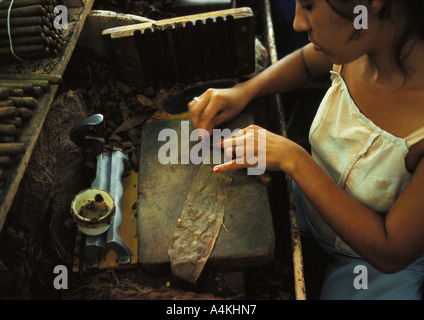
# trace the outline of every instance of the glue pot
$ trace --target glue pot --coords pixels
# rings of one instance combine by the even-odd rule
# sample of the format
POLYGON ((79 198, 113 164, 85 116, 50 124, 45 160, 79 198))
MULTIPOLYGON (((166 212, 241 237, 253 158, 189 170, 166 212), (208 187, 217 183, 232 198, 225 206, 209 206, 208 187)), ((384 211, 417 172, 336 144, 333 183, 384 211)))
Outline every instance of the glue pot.
POLYGON ((74 198, 71 204, 71 214, 78 228, 78 230, 87 235, 98 235, 104 233, 110 226, 111 221, 115 213, 115 203, 113 198, 110 193, 104 190, 95 188, 89 188, 78 193, 74 198))

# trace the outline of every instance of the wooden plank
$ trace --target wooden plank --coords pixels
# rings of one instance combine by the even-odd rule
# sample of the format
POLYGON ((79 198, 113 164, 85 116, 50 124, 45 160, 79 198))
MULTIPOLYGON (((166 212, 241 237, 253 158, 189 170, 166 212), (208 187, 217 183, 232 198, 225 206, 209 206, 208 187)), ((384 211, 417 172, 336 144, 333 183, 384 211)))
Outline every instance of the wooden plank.
MULTIPOLYGON (((7 214, 13 202, 14 197, 17 191, 35 146, 51 104, 60 85, 52 85, 49 91, 38 99, 38 108, 34 110, 34 114, 30 121, 26 125, 18 141, 23 142, 26 146, 26 152, 15 160, 16 164, 7 171, 7 179, 0 187, 0 233, 6 220, 7 214)), ((63 30, 65 45, 57 58, 28 61, 2 66, 0 69, 0 73, 33 74, 44 74, 63 75, 76 44, 86 18, 92 7, 94 0, 88 0, 84 7, 68 8, 69 17, 68 24, 68 28, 63 30)))
POLYGON ((104 10, 92 10, 88 16, 78 42, 82 47, 89 48, 96 52, 99 56, 104 57, 108 56, 104 43, 104 41, 101 36, 103 30, 115 27, 153 21, 153 20, 143 17, 131 14, 125 14, 104 10))
POLYGON ((208 19, 215 19, 222 16, 232 16, 236 19, 247 17, 251 17, 253 13, 251 9, 246 7, 247 8, 240 8, 216 11, 213 12, 203 13, 187 16, 173 18, 138 24, 107 29, 102 32, 103 35, 109 35, 113 38, 117 38, 124 37, 133 36, 136 30, 144 31, 146 29, 153 28, 159 30, 163 30, 167 27, 172 26, 179 24, 184 26, 190 22, 195 24, 197 20, 205 21, 208 19))
MULTIPOLYGON (((303 265, 303 258, 300 234, 296 217, 292 184, 292 180, 287 174, 286 177, 287 188, 289 195, 289 215, 291 232, 293 265, 294 270, 294 284, 296 300, 306 300, 306 292, 303 265)), ((270 0, 265 0, 264 3, 266 14, 267 37, 271 60, 271 64, 275 64, 278 60, 275 42, 275 38, 272 20, 270 0)), ((285 122, 282 118, 281 124, 283 136, 287 137, 287 133, 285 127, 285 122)), ((279 105, 281 109, 280 95, 275 96, 278 105, 279 105)), ((282 116, 285 113, 281 112, 282 116)))

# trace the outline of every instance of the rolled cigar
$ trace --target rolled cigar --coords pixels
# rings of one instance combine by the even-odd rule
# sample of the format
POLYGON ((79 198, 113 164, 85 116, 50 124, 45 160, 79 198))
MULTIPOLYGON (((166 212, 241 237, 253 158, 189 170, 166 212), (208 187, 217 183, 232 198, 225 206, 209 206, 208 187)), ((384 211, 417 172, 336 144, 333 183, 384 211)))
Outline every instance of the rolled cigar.
MULTIPOLYGON (((14 37, 25 36, 31 35, 38 34, 38 35, 42 33, 43 29, 41 25, 36 25, 34 26, 20 26, 14 27, 10 29, 10 33, 12 38, 12 42, 14 37)), ((9 37, 9 32, 7 28, 1 28, 0 31, 0 38, 3 38, 8 39, 9 37)))
POLYGON ((3 100, 1 101, 0 102, 0 107, 13 106, 14 106, 13 102, 10 100, 3 100))
POLYGON ((8 124, 12 124, 15 125, 16 128, 21 128, 23 126, 23 122, 21 118, 17 117, 12 117, 14 118, 10 118, 0 119, 0 123, 8 124))
POLYGON ((16 128, 16 132, 14 137, 15 139, 16 142, 18 137, 19 138, 22 134, 22 128, 16 128))
POLYGON ((16 115, 21 118, 25 121, 29 119, 33 116, 33 111, 27 108, 21 107, 20 107, 16 109, 16 115))
MULTIPOLYGON (((35 35, 20 37, 14 37, 12 40, 12 44, 14 47, 17 46, 27 45, 36 44, 48 44, 48 41, 44 33, 43 33, 35 35)), ((0 39, 0 47, 5 47, 10 46, 9 39, 0 39)))
POLYGON ((43 21, 43 25, 47 26, 49 29, 54 29, 54 25, 53 27, 52 23, 49 18, 46 17, 43 21))
POLYGON ((0 107, 0 119, 8 118, 12 118, 15 117, 16 113, 16 107, 4 106, 6 107, 0 107))
POLYGON ((38 103, 36 99, 32 97, 9 97, 9 100, 13 102, 13 106, 14 105, 17 107, 21 107, 33 109, 38 107, 38 103))
POLYGON ((33 86, 31 83, 27 83, 23 82, 19 83, 15 81, 1 80, 0 81, 0 86, 5 87, 11 88, 13 89, 16 88, 22 89, 24 92, 29 94, 33 93, 33 86))
POLYGON ((4 87, 0 86, 0 100, 4 100, 8 98, 10 93, 10 91, 8 87, 4 87))
POLYGON ((46 13, 46 15, 45 15, 52 24, 54 20, 55 19, 54 14, 55 13, 46 13))
POLYGON ((46 36, 43 32, 45 39, 43 43, 45 46, 51 46, 52 44, 52 40, 50 36, 46 36))
MULTIPOLYGON (((39 44, 35 45, 27 45, 13 46, 14 53, 17 55, 28 55, 36 53, 43 53, 45 48, 42 44, 39 44)), ((11 50, 9 45, 5 47, 1 47, 0 50, 0 56, 7 56, 11 54, 11 50)))
POLYGON ((49 82, 51 84, 58 84, 62 83, 62 78, 60 75, 40 74, 16 74, 0 73, 0 79, 21 80, 45 80, 49 82))
POLYGON ((52 29, 48 28, 45 24, 43 27, 42 25, 43 31, 44 32, 46 36, 53 36, 55 33, 52 29))
MULTIPOLYGON (((50 57, 50 52, 49 48, 42 45, 29 45, 27 46, 17 46, 13 47, 15 53, 19 58, 24 60, 41 59, 50 57)), ((0 54, 0 64, 3 63, 22 62, 14 56, 9 48, 1 48, 0 51, 3 50, 3 54, 0 54)))
POLYGON ((24 93, 23 89, 16 88, 12 88, 10 91, 10 96, 19 97, 24 97, 24 93))
POLYGON ((56 45, 56 43, 51 36, 46 36, 46 40, 45 42, 47 46, 52 47, 56 45))
POLYGON ((13 142, 11 143, 0 143, 0 155, 12 155, 21 154, 25 152, 26 148, 24 143, 13 142))
POLYGON ((55 32, 56 31, 52 29, 52 30, 51 34, 54 39, 58 41, 62 39, 62 36, 59 34, 55 32))
MULTIPOLYGON (((50 83, 46 80, 16 80, 4 79, 0 79, 0 86, 8 87, 12 89, 21 89, 25 92, 31 93, 32 92, 38 94, 39 91, 41 91, 41 94, 48 91, 50 87, 50 83)), ((13 95, 14 94, 10 94, 11 92, 9 91, 9 95, 13 95)))
POLYGON ((32 86, 37 86, 41 88, 45 91, 48 91, 50 87, 50 84, 48 80, 32 79, 17 80, 9 79, 4 80, 0 78, 0 86, 3 80, 4 81, 10 83, 28 83, 34 85, 32 86))
POLYGON ((58 39, 57 41, 62 47, 66 44, 65 43, 63 39, 58 39))
POLYGON ((6 166, 12 164, 12 157, 10 156, 0 156, 0 167, 6 166))
POLYGON ((33 89, 32 95, 36 97, 41 97, 39 96, 43 95, 44 92, 42 88, 38 86, 34 86, 33 89))
MULTIPOLYGON (((47 1, 43 0, 15 0, 12 7, 13 8, 23 7, 33 5, 43 5, 47 4, 47 1)), ((11 0, 6 0, 1 3, 0 4, 0 9, 8 9, 10 5, 11 0)))
MULTIPOLYGON (((39 5, 30 5, 32 6, 28 6, 17 8, 12 8, 10 11, 10 16, 13 17, 22 17, 29 16, 44 15, 47 13, 45 8, 43 6, 39 5)), ((7 18, 8 14, 8 9, 1 9, 0 12, 0 18, 7 18)))
POLYGON ((12 80, 4 79, 6 80, 0 79, 0 86, 8 89, 10 93, 10 88, 14 88, 31 89, 33 88, 33 86, 31 82, 28 82, 24 80, 12 80))
MULTIPOLYGON (((22 26, 26 26, 41 25, 45 24, 45 22, 46 18, 42 16, 31 16, 27 17, 13 17, 9 19, 9 23, 11 27, 22 26)), ((1 18, 0 21, 0 27, 3 28, 7 28, 8 24, 8 19, 6 18, 1 18)))
POLYGON ((49 56, 53 57, 57 57, 59 52, 57 49, 53 49, 52 51, 51 49, 51 55, 49 56))
POLYGON ((16 133, 16 127, 12 124, 0 124, 0 135, 7 136, 14 136, 16 133))
POLYGON ((15 142, 16 140, 16 133, 15 136, 1 136, 0 134, 0 142, 15 142))

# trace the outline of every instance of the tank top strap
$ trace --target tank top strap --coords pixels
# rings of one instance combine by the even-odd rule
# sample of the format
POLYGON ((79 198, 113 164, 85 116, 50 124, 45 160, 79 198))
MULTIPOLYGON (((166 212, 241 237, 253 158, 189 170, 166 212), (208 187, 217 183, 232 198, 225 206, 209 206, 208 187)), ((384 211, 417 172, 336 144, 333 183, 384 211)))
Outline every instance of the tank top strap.
POLYGON ((404 139, 408 148, 409 148, 420 141, 424 139, 424 127, 421 128, 413 132, 405 138, 404 139))

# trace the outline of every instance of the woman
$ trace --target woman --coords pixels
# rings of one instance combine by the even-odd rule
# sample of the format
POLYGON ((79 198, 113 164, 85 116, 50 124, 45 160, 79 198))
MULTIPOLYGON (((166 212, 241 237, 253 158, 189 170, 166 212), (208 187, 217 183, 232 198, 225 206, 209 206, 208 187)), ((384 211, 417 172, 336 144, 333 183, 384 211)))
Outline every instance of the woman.
MULTIPOLYGON (((323 99, 310 130, 311 155, 295 143, 281 136, 266 132, 266 170, 281 170, 291 176, 295 183, 296 211, 302 233, 314 235, 331 258, 321 293, 321 299, 421 299, 424 276, 424 165, 424 33, 423 18, 424 2, 419 0, 370 0, 354 1, 332 0, 297 0, 294 30, 308 32, 311 43, 286 57, 245 83, 241 83, 230 89, 210 90, 189 104, 190 118, 195 127, 211 131, 214 127, 234 117, 254 98, 273 93, 289 91, 315 78, 331 73, 332 85, 323 99), (354 9, 357 4, 367 7, 367 29, 356 29, 354 9), (358 269, 363 271, 362 285, 357 283, 358 269)), ((233 148, 226 148, 225 152, 244 157, 243 141, 251 137, 245 129, 240 136, 231 138, 233 148)), ((234 161, 214 167, 217 173, 246 167, 249 162, 238 164, 234 161)))

